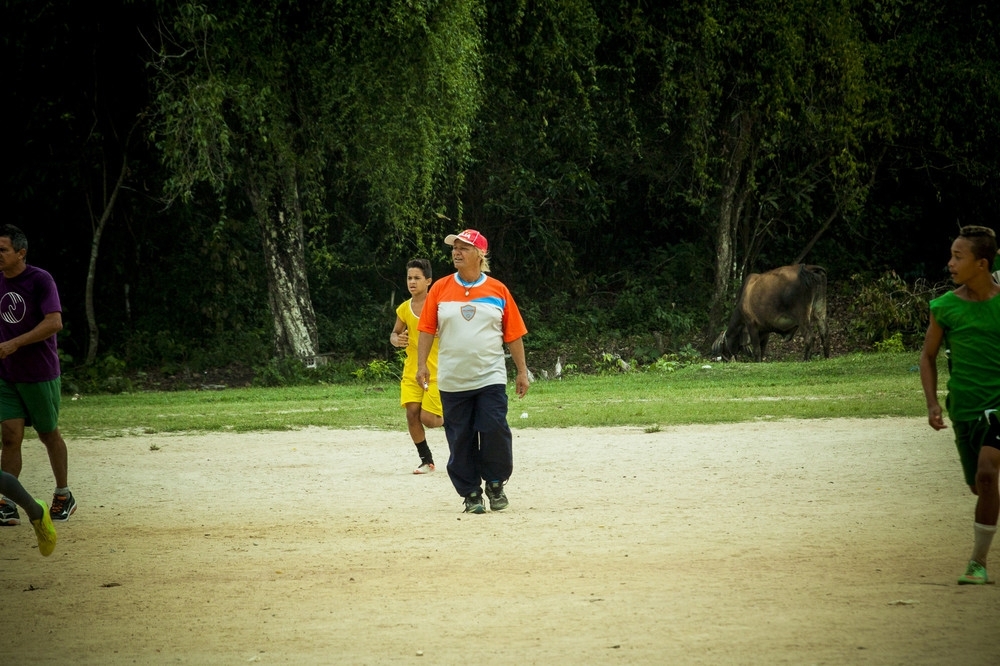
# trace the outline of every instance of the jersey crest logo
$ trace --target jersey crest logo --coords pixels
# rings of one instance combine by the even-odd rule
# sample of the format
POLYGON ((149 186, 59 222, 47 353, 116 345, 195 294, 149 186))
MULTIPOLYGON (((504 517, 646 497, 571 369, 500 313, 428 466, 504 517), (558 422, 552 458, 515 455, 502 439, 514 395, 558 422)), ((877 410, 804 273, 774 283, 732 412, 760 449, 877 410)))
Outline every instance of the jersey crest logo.
POLYGON ((463 318, 467 321, 471 321, 475 314, 476 310, 476 306, 470 304, 466 304, 461 307, 460 311, 463 318))
POLYGON ((11 324, 17 324, 23 319, 26 313, 26 305, 21 295, 16 292, 11 291, 0 297, 0 315, 5 322, 11 324))

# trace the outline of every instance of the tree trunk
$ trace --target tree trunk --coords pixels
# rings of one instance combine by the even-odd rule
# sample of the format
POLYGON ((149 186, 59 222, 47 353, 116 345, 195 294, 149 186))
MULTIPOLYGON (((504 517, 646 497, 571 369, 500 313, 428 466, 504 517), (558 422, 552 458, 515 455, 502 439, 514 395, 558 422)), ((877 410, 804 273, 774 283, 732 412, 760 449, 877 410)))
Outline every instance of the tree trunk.
POLYGON ((318 354, 318 330, 307 279, 303 222, 294 170, 290 167, 282 167, 280 185, 269 194, 251 192, 250 199, 260 226, 268 287, 268 299, 273 323, 274 349, 277 356, 307 358, 318 354))
POLYGON ((96 359, 99 340, 99 331, 95 313, 93 293, 96 276, 96 268, 101 238, 127 174, 127 155, 123 154, 121 171, 109 197, 106 199, 101 217, 95 222, 92 208, 88 205, 93 226, 93 234, 85 290, 85 309, 89 332, 89 337, 86 360, 86 364, 92 364, 96 359))
POLYGON ((705 335, 709 341, 714 340, 724 317, 734 270, 734 240, 747 198, 745 168, 750 145, 751 118, 747 112, 740 112, 734 123, 735 127, 727 142, 729 147, 726 166, 723 175, 715 242, 716 255, 715 264, 715 278, 710 302, 708 328, 705 335))

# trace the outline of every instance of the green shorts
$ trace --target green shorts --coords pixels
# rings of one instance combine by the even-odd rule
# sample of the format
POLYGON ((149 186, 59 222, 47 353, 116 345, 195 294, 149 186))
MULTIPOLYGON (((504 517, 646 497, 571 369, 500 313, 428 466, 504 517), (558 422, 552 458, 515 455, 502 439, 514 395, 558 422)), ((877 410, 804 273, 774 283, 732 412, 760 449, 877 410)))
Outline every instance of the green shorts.
POLYGON ((1000 448, 1000 419, 996 411, 988 410, 980 418, 970 421, 953 421, 955 440, 966 482, 970 486, 976 486, 975 480, 980 452, 983 446, 988 446, 1000 448))
POLYGON ((52 380, 34 383, 12 383, 0 378, 0 422, 13 419, 25 419, 25 426, 33 426, 36 431, 43 434, 55 431, 58 427, 61 396, 61 377, 52 380))

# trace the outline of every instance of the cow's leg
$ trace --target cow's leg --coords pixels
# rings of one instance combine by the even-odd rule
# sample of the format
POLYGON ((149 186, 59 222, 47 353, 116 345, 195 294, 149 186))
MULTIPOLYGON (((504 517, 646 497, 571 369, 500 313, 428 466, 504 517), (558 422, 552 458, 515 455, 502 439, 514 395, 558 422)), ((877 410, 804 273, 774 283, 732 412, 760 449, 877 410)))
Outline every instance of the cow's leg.
POLYGON ((829 341, 828 326, 825 317, 818 322, 819 333, 825 359, 830 357, 830 345, 829 341))
POLYGON ((806 324, 803 331, 804 343, 804 360, 808 361, 810 359, 815 337, 814 331, 812 326, 807 323, 806 324))
POLYGON ((755 361, 760 362, 763 360, 768 340, 770 333, 766 332, 764 333, 760 333, 754 328, 754 336, 753 345, 755 356, 755 361))

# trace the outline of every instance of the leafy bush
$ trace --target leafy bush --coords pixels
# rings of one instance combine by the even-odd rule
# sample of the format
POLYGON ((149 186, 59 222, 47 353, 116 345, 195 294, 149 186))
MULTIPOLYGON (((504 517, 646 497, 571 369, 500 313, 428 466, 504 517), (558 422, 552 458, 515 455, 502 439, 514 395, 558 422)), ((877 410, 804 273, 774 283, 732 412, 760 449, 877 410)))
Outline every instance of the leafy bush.
POLYGON ((850 322, 848 333, 854 343, 871 346, 893 338, 898 335, 898 344, 905 349, 915 349, 919 346, 929 321, 929 301, 945 290, 945 285, 933 285, 923 279, 917 279, 911 286, 893 271, 889 271, 873 281, 866 275, 856 274, 850 277, 856 294, 849 308, 850 322))
POLYGON ((393 367, 389 363, 382 361, 373 361, 359 370, 354 360, 324 358, 325 362, 309 367, 299 358, 272 358, 266 363, 254 368, 253 386, 276 387, 319 384, 339 384, 351 382, 362 378, 367 379, 372 378, 368 373, 373 372, 370 368, 393 367))
POLYGON ((665 354, 652 363, 647 369, 652 371, 667 372, 672 372, 685 366, 697 363, 702 363, 704 359, 701 353, 690 344, 687 344, 676 352, 665 354))
POLYGON ((890 337, 884 340, 875 343, 874 348, 877 353, 897 353, 906 351, 906 347, 903 343, 902 333, 896 332, 890 337))
POLYGON ((391 379, 399 380, 399 373, 389 362, 382 359, 376 359, 371 361, 365 366, 354 371, 353 375, 358 380, 367 382, 370 381, 383 381, 391 379))
POLYGON ((284 358, 273 358, 263 365, 254 368, 254 374, 253 385, 265 387, 292 386, 290 385, 311 383, 309 375, 310 371, 300 359, 291 357, 284 358))
POLYGON ((64 372, 62 379, 63 393, 122 393, 132 390, 132 384, 126 375, 126 362, 110 354, 98 358, 94 363, 76 367, 64 372))

